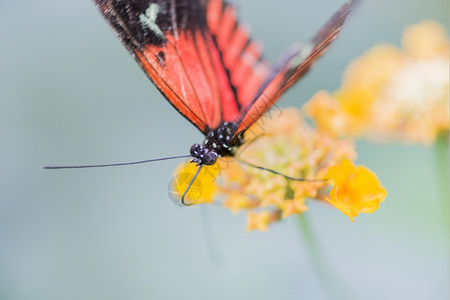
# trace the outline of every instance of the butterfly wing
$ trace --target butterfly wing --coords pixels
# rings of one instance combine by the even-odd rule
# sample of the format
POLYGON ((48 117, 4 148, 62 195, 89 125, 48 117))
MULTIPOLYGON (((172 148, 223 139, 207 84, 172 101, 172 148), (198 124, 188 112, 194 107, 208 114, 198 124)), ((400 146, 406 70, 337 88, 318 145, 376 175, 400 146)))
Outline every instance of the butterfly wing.
POLYGON ((268 111, 279 98, 283 92, 290 87, 309 71, 316 60, 327 50, 330 45, 338 36, 347 16, 356 4, 356 0, 346 2, 308 43, 301 47, 295 46, 288 51, 274 68, 264 84, 260 88, 252 102, 243 110, 235 136, 237 136, 248 128, 259 119, 262 115, 268 111))
POLYGON ((247 107, 252 101, 257 90, 265 80, 270 70, 262 60, 260 47, 249 39, 248 31, 237 23, 235 10, 231 5, 221 0, 131 0, 127 1, 115 0, 94 0, 99 9, 130 53, 168 101, 186 118, 205 134, 212 128, 216 128, 225 121, 234 120, 240 116, 243 107, 247 107), (251 81, 251 85, 242 83, 251 81))
POLYGON ((251 104, 255 95, 260 87, 265 81, 270 72, 271 68, 269 64, 262 59, 262 48, 260 44, 251 40, 249 36, 249 30, 237 21, 235 8, 226 1, 220 0, 209 0, 207 10, 207 20, 209 32, 213 41, 209 49, 213 61, 217 76, 217 83, 221 88, 221 94, 218 101, 222 110, 222 117, 221 122, 232 122, 239 118, 244 108, 251 104))

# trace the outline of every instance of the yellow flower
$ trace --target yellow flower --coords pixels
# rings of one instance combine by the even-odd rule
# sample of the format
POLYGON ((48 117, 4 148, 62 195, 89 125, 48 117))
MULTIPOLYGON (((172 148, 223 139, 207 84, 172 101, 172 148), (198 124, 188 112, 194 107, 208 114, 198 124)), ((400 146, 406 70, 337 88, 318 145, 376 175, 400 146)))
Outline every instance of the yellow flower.
MULTIPOLYGON (((203 166, 200 172, 187 193, 185 199, 185 204, 190 205, 194 204, 209 203, 213 201, 213 198, 216 192, 216 187, 215 182, 220 172, 220 166, 217 164, 210 166, 203 166)), ((182 205, 181 198, 185 192, 198 169, 195 163, 186 162, 181 164, 176 170, 173 179, 170 184, 169 195, 173 202, 178 205, 182 205)))
POLYGON ((236 214, 245 209, 250 209, 257 206, 254 200, 253 202, 250 198, 243 195, 237 192, 232 191, 226 196, 226 200, 224 202, 224 206, 231 210, 234 214, 236 214))
POLYGON ((308 209, 305 202, 305 198, 296 198, 298 199, 287 200, 283 201, 281 209, 282 211, 282 217, 283 219, 294 214, 301 214, 307 211, 308 209))
POLYGON ((249 231, 256 230, 263 231, 267 231, 269 225, 279 218, 279 214, 268 211, 262 211, 257 213, 251 212, 248 213, 248 217, 247 230, 249 231))
POLYGON ((416 25, 409 26, 405 30, 403 38, 403 45, 407 52, 412 56, 419 59, 433 59, 437 56, 445 57, 449 55, 449 45, 446 31, 443 26, 435 22, 428 20, 416 25))
POLYGON ((362 135, 378 140, 401 140, 426 144, 433 143, 437 135, 448 133, 449 127, 449 42, 444 28, 433 21, 426 21, 406 28, 403 37, 403 50, 387 45, 376 46, 350 64, 344 74, 341 88, 332 94, 322 91, 317 93, 304 108, 306 112, 315 122, 320 130, 326 131, 338 136, 345 136, 354 137, 362 135))
POLYGON ((327 174, 330 181, 333 182, 333 187, 329 195, 325 199, 331 204, 340 210, 345 214, 353 221, 356 216, 360 213, 371 213, 378 209, 380 202, 383 202, 387 194, 385 189, 381 185, 376 175, 364 166, 355 166, 350 160, 345 160, 339 164, 329 169, 327 174))

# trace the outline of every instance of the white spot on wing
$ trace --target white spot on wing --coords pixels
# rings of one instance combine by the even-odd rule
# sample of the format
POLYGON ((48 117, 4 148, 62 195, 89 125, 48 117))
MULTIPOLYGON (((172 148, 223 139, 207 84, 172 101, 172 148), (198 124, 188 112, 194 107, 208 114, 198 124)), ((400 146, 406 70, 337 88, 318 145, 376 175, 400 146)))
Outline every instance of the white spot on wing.
POLYGON ((156 21, 159 11, 160 13, 160 8, 158 4, 152 2, 145 12, 145 14, 141 14, 140 16, 140 20, 143 25, 148 27, 151 30, 157 35, 163 38, 165 38, 165 36, 158 25, 157 26, 156 21))
POLYGON ((301 49, 298 55, 296 55, 290 63, 289 66, 291 68, 295 68, 302 64, 305 60, 305 59, 309 57, 314 49, 314 46, 311 44, 305 44, 301 49))

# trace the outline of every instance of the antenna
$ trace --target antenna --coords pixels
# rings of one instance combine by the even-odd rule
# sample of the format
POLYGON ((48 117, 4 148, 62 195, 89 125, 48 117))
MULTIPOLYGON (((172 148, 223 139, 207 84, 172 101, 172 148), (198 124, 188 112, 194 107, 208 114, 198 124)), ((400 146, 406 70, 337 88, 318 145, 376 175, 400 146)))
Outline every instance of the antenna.
POLYGON ((185 197, 187 193, 191 187, 194 181, 197 177, 199 173, 203 166, 201 165, 200 165, 197 170, 195 174, 189 184, 182 196, 181 199, 182 204, 186 206, 190 206, 195 205, 195 202, 189 204, 185 202, 185 197))
POLYGON ((87 165, 65 166, 45 166, 42 168, 47 169, 67 169, 88 168, 95 168, 106 167, 123 166, 141 164, 159 161, 175 159, 182 158, 187 158, 192 156, 190 155, 186 155, 182 156, 178 156, 161 158, 148 160, 139 161, 122 163, 105 164, 87 165))
POLYGON ((313 179, 297 178, 291 177, 281 173, 274 170, 269 169, 264 167, 258 166, 251 163, 245 161, 237 157, 236 158, 237 160, 242 163, 251 167, 261 170, 270 172, 274 174, 279 175, 289 180, 297 181, 312 182, 324 182, 329 181, 326 179, 313 179))

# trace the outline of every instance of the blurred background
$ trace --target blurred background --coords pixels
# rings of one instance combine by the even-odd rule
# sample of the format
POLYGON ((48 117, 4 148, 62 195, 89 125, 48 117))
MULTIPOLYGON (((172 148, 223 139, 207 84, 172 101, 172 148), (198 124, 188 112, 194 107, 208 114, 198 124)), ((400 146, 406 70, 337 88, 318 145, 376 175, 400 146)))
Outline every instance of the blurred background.
MULTIPOLYGON (((335 208, 312 201, 307 217, 320 247, 330 277, 342 287, 339 292, 326 290, 324 276, 316 271, 295 218, 291 218, 272 226, 267 233, 247 232, 245 214, 235 215, 220 207, 205 207, 206 223, 199 207, 185 209, 177 207, 168 200, 167 186, 179 161, 170 161, 130 167, 51 171, 42 169, 42 165, 108 163, 130 161, 186 154, 193 143, 202 141, 202 136, 167 103, 136 65, 90 1, 16 1, 0 0, 0 213, 0 299, 329 299, 448 299, 449 271, 448 235, 438 194, 438 175, 435 149, 398 143, 386 145, 358 141, 358 162, 374 170, 388 191, 386 202, 373 214, 358 216, 354 224, 335 208)), ((286 94, 278 105, 299 107, 320 89, 332 91, 339 87, 341 74, 350 61, 374 45, 383 41, 399 46, 404 27, 430 18, 449 28, 449 3, 445 0, 378 0, 364 2, 351 16, 340 38, 309 75, 286 94)), ((232 0, 239 8, 241 19, 251 24, 253 37, 263 42, 267 59, 272 61, 291 43, 308 39, 344 1, 329 0, 307 1, 288 1, 232 0)))

